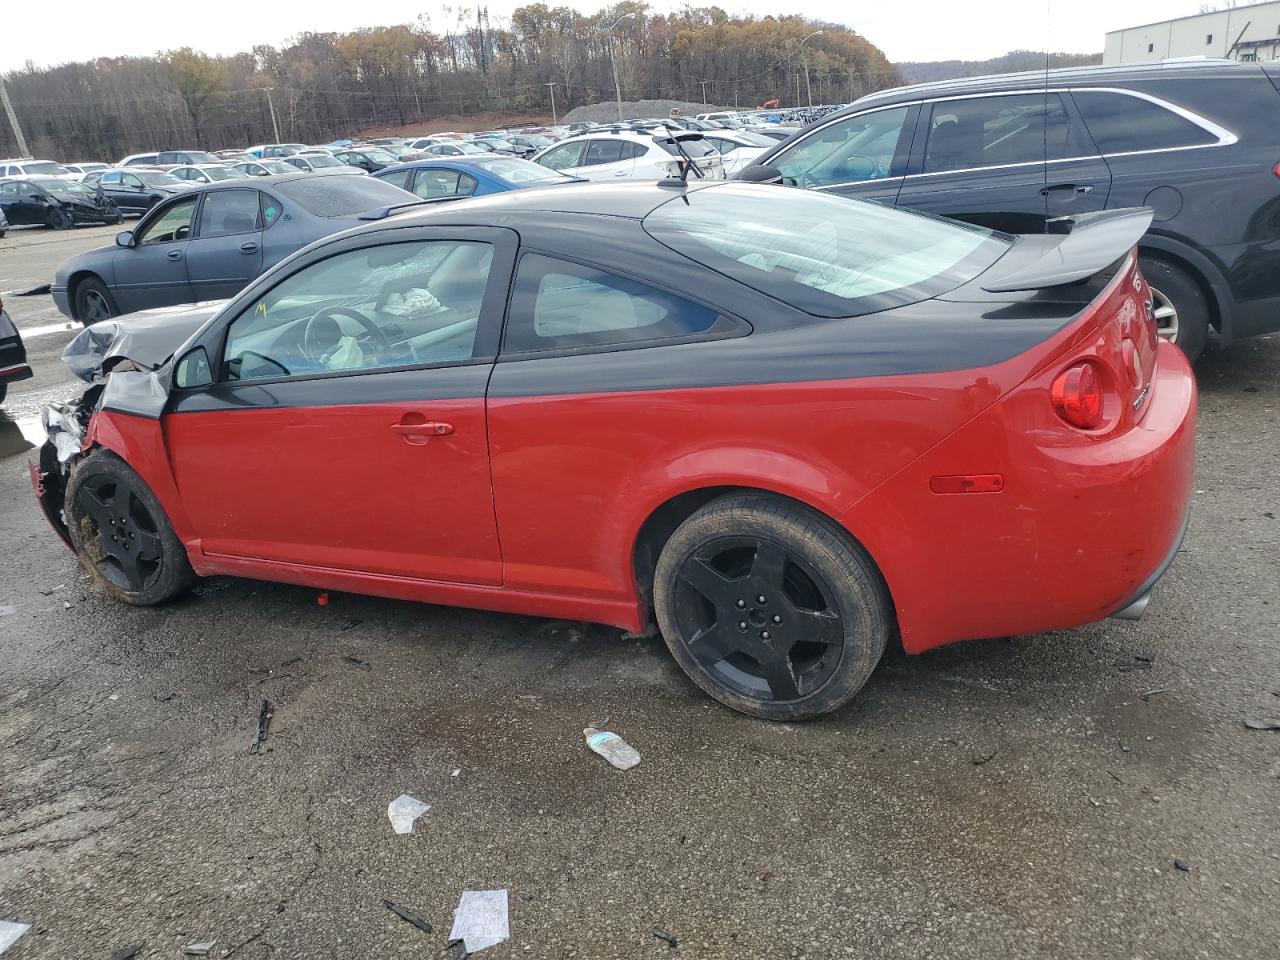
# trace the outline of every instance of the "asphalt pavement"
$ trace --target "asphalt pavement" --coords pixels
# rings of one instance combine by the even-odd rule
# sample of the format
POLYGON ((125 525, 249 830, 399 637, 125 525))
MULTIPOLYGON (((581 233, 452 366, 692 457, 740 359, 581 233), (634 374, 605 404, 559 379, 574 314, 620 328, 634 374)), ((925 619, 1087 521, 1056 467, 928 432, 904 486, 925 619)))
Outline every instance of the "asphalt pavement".
MULTIPOLYGON (((1280 935, 1280 733, 1245 729, 1244 719, 1280 715, 1280 335, 1211 353, 1202 363, 1198 482, 1189 538, 1141 623, 1109 622, 1055 634, 953 645, 915 658, 892 650, 859 698, 837 714, 805 725, 772 724, 731 713, 705 698, 679 673, 659 640, 624 639, 615 629, 358 597, 250 581, 211 579, 182 601, 155 609, 130 609, 98 595, 32 503, 20 430, 0 413, 0 916, 33 927, 4 958, 102 958, 139 943, 142 958, 177 957, 188 942, 216 940, 211 956, 258 958, 440 957, 462 891, 508 889, 511 938, 482 956, 502 958, 1274 958, 1280 935), (639 767, 617 772, 584 746, 583 727, 614 729, 642 753, 639 767), (386 805, 403 792, 431 805, 407 836, 392 832, 386 805), (274 709, 264 750, 248 753, 263 699, 274 709), (387 911, 385 897, 432 922, 429 935, 387 911)), ((3 409, 28 426, 39 402, 77 393, 56 357, 69 335, 46 296, 3 298, 29 340, 36 379, 16 386, 3 409)), ((112 230, 13 231, 0 247, 0 292, 49 278, 59 257, 111 239, 112 230)), ((351 510, 379 510, 352 490, 351 510)))

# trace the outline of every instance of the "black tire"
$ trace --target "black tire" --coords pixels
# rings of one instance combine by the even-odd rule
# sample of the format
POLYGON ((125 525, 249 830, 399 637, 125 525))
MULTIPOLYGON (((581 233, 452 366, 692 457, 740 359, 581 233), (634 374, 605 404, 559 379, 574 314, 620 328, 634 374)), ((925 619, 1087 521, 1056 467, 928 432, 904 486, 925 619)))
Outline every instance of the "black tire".
POLYGON ((732 709, 768 720, 803 720, 835 710, 850 700, 867 681, 880 659, 892 628, 891 601, 872 560, 858 544, 833 522, 796 504, 763 495, 743 494, 723 497, 700 508, 675 531, 661 551, 655 573, 654 594, 657 621, 675 661, 703 691, 732 709))
POLYGON ((120 311, 105 284, 99 278, 90 276, 78 282, 74 291, 75 314, 84 327, 119 315, 120 311))
POLYGON ((0 383, 0 403, 4 403, 3 402, 7 394, 8 383, 0 383))
POLYGON ((118 600, 134 605, 147 606, 161 603, 189 589, 197 580, 184 549, 155 496, 132 468, 114 454, 100 449, 79 462, 73 470, 66 490, 65 511, 73 547, 83 566, 101 588, 118 600))
POLYGON ((1140 257, 1140 268, 1152 290, 1156 319, 1162 337, 1169 339, 1181 348, 1189 361, 1193 362, 1199 357, 1207 342, 1210 324, 1210 311, 1203 290, 1194 278, 1183 269, 1157 257, 1143 253, 1140 257), (1173 332, 1169 327, 1170 320, 1177 327, 1173 332))
POLYGON ((50 229, 61 230, 68 229, 73 226, 72 216, 63 209, 60 208, 50 211, 46 219, 46 224, 50 229))

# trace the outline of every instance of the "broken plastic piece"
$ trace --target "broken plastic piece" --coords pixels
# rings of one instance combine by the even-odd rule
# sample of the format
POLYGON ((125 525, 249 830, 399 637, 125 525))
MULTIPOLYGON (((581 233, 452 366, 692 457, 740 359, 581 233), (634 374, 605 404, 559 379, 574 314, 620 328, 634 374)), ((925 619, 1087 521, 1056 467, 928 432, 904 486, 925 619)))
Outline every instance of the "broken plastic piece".
POLYGON ((664 941, 673 949, 678 948, 678 941, 676 936, 664 930, 655 927, 652 932, 654 937, 664 941))
POLYGON ((636 766, 641 760, 640 754, 615 733, 600 730, 593 726, 583 729, 587 744, 592 751, 602 756, 617 769, 626 770, 636 766))
POLYGON ((464 960, 467 956, 467 952, 465 944, 462 939, 448 941, 445 960, 464 960))
POLYGON ((317 597, 317 604, 321 606, 327 606, 329 603, 329 594, 326 592, 321 592, 317 597))
POLYGON ((262 700, 255 737, 249 748, 251 754, 259 753, 259 747, 267 738, 270 720, 272 716, 272 709, 268 701, 262 700))
POLYGON ((1189 863, 1176 857, 1173 862, 1176 869, 1183 872, 1190 872, 1192 868, 1189 863))
POLYGON ((406 794, 402 794, 389 804, 387 812, 394 830, 398 834, 406 834, 412 832, 414 821, 430 809, 430 806, 406 794))
POLYGON ((1255 730, 1280 730, 1280 718, 1250 718, 1244 720, 1244 724, 1247 728, 1255 730))
POLYGON ((75 413, 75 409, 70 403, 45 406, 41 412, 42 427, 49 441, 54 444, 58 462, 65 464, 82 449, 84 429, 75 413))
POLYGON ((476 953, 509 939, 508 908, 508 891, 504 889, 484 891, 463 891, 449 937, 450 941, 462 940, 467 954, 476 953))
POLYGON ((341 658, 343 662, 368 673, 371 669, 371 664, 356 657, 348 655, 341 658))
POLYGON ((112 955, 111 960, 130 960, 140 954, 143 948, 143 944, 137 944, 124 947, 118 950, 112 955))
POLYGON ((216 941, 209 941, 190 944, 183 948, 183 954, 193 956, 204 956, 208 954, 215 945, 216 941))
POLYGON ((384 906, 402 919, 426 933, 433 933, 433 928, 431 924, 416 914, 397 904, 384 898, 382 902, 384 906))
POLYGON ((2 954, 30 929, 30 924, 25 924, 7 921, 0 921, 0 954, 2 954))

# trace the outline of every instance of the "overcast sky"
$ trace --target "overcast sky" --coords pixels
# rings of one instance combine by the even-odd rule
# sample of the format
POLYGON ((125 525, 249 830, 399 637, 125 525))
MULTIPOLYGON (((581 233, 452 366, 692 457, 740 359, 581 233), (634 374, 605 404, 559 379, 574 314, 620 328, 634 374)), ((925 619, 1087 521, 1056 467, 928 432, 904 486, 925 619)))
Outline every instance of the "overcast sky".
MULTIPOLYGON (((446 15, 444 4, 428 5, 419 0, 383 0, 369 4, 339 0, 308 0, 256 3, 228 0, 213 4, 105 4, 98 0, 62 0, 48 8, 28 0, 6 3, 0 55, 0 72, 22 67, 29 59, 40 66, 105 56, 144 55, 172 47, 189 46, 215 55, 247 50, 257 43, 280 44, 304 30, 339 31, 358 27, 412 22, 424 12, 437 30, 448 26, 457 15, 446 15)), ((813 18, 843 23, 882 48, 892 61, 989 58, 1017 48, 1078 52, 1101 52, 1106 31, 1198 12, 1201 0, 979 0, 964 5, 952 0, 879 0, 875 4, 832 0, 810 0, 802 5, 780 4, 775 0, 729 0, 719 5, 733 13, 763 15, 783 11, 801 11, 813 18)), ((516 0, 488 0, 491 21, 522 4, 516 0)), ((665 12, 682 5, 674 0, 654 0, 652 9, 665 12)), ((567 1, 578 9, 597 10, 604 3, 567 1)))

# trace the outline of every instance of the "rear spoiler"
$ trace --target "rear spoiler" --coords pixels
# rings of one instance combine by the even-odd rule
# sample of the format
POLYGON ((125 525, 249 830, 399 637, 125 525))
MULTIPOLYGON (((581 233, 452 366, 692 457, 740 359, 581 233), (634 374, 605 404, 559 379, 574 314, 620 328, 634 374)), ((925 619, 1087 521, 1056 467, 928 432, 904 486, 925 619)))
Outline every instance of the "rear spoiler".
POLYGON ((981 284, 983 290, 992 293, 1023 291, 1063 285, 1087 279, 1122 257, 1137 244, 1152 223, 1153 211, 1149 208, 1128 208, 1089 213, 1049 220, 1046 225, 1047 233, 1062 235, 1060 242, 1047 244, 1040 256, 1028 262, 1024 260, 1002 273, 998 261, 981 284))

